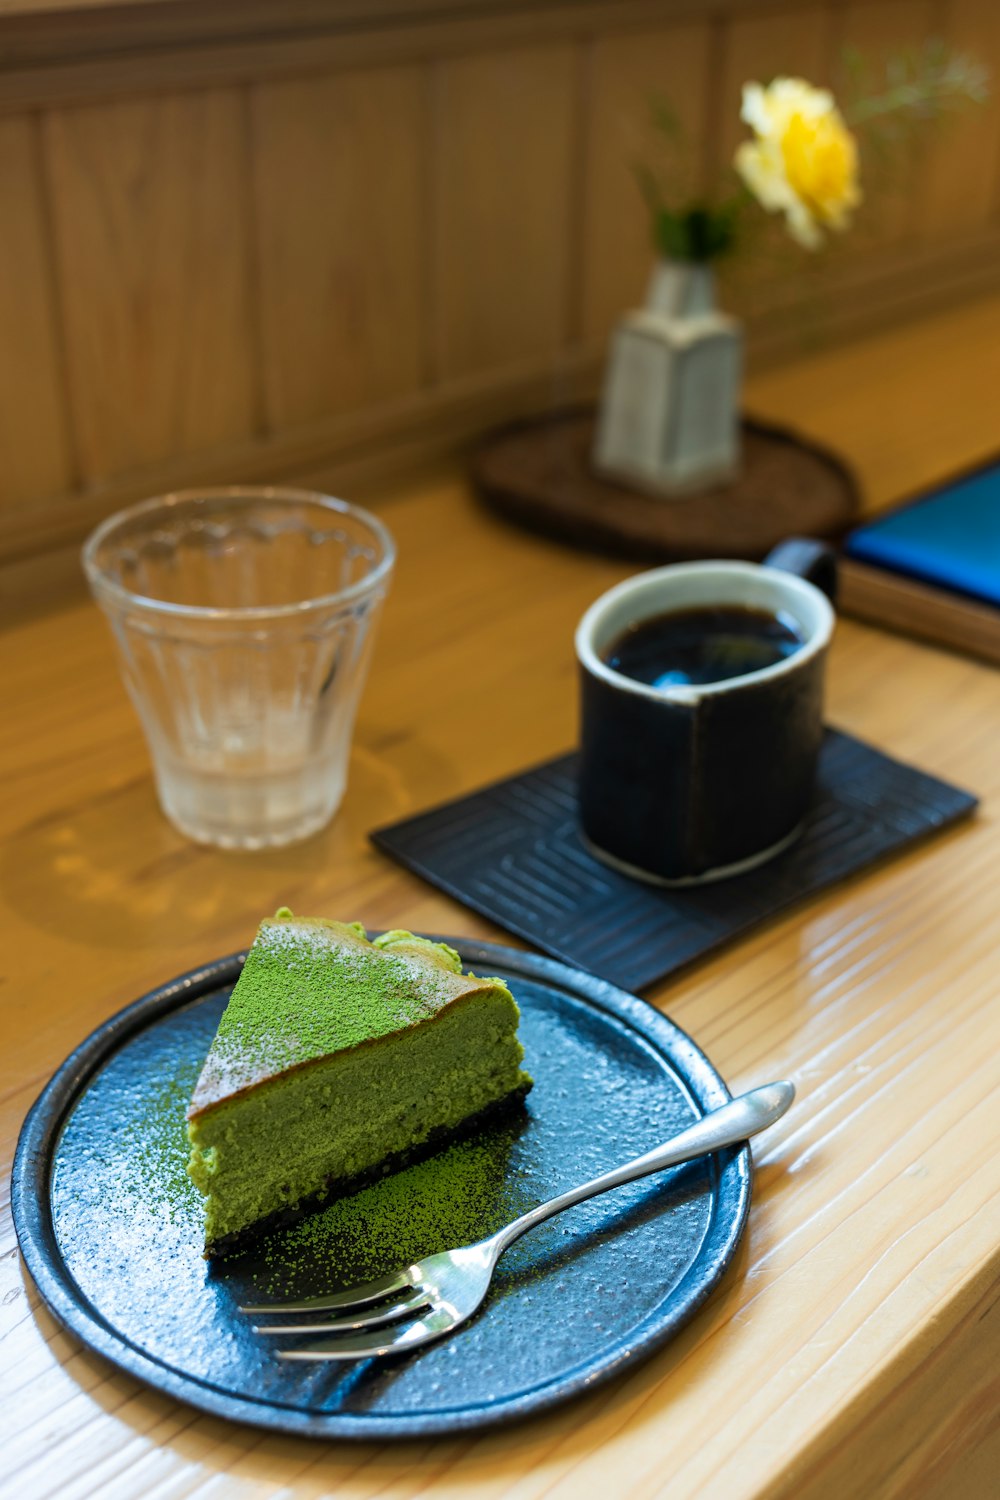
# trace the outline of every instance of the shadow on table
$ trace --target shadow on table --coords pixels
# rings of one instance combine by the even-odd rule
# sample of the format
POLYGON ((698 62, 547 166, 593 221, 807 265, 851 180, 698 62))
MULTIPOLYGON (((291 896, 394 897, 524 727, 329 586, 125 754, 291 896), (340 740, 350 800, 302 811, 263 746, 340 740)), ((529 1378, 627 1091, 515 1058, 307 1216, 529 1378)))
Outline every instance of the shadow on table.
POLYGON ((455 783, 455 767, 414 735, 393 741, 376 729, 370 733, 372 748, 359 740, 353 753, 345 802, 329 827, 309 840, 289 848, 242 853, 210 849, 194 844, 175 831, 158 809, 151 775, 146 774, 112 787, 82 806, 54 812, 29 824, 9 837, 0 858, 0 886, 10 906, 38 931, 89 945, 119 950, 163 945, 165 934, 188 934, 194 927, 229 926, 247 916, 247 940, 261 916, 321 883, 347 885, 346 866, 351 865, 349 908, 331 914, 366 919, 365 888, 391 867, 368 847, 367 830, 378 822, 407 812, 429 784, 440 790, 455 783))

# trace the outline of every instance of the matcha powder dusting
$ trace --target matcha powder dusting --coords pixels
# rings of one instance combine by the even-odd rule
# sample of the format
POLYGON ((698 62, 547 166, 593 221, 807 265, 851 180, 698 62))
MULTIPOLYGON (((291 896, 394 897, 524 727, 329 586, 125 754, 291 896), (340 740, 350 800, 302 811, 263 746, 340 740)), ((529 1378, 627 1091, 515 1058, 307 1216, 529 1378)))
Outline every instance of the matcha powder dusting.
POLYGON ((516 1173, 510 1170, 510 1157, 517 1131, 508 1129, 470 1138, 349 1197, 341 1199, 285 1231, 270 1236, 262 1248, 269 1275, 269 1295, 293 1296, 313 1290, 313 1282, 352 1284, 375 1277, 424 1256, 484 1238, 534 1203, 520 1190, 516 1173))

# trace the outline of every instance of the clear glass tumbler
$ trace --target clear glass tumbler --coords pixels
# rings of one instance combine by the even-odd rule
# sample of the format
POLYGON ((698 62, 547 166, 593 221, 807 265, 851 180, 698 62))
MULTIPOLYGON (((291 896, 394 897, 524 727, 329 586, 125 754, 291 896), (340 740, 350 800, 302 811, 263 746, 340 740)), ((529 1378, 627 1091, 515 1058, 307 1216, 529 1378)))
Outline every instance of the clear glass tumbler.
POLYGON ((160 803, 173 824, 195 841, 236 849, 270 848, 307 837, 329 821, 343 797, 352 729, 380 607, 389 586, 396 551, 390 533, 373 515, 335 498, 291 489, 231 488, 177 493, 134 506, 108 519, 89 537, 82 556, 90 586, 114 631, 127 687, 149 742, 160 803))

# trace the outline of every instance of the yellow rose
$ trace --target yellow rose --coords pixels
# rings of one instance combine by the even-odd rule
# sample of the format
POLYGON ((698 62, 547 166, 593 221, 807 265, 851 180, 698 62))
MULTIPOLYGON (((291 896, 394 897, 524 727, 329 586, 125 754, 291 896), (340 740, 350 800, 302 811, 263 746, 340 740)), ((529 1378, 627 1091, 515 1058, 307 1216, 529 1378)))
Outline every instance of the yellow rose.
POLYGON ((766 88, 755 82, 744 85, 741 118, 754 129, 755 139, 739 145, 733 163, 746 185, 766 210, 784 213, 790 234, 803 246, 813 250, 823 243, 823 228, 847 229, 850 211, 861 202, 856 144, 828 90, 816 89, 800 78, 777 78, 766 88))

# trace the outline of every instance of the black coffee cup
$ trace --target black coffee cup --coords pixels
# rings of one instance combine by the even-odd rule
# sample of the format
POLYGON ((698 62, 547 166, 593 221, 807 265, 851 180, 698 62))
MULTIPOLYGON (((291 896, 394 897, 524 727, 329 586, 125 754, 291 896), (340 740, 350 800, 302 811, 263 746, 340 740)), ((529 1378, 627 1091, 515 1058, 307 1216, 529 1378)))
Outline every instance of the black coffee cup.
POLYGON ((662 884, 689 884, 719 879, 746 871, 780 853, 798 834, 811 799, 822 736, 825 662, 835 620, 831 602, 835 570, 831 549, 798 538, 780 545, 762 565, 736 561, 708 561, 672 565, 640 574, 611 589, 586 611, 575 634, 581 674, 582 718, 578 806, 585 839, 597 856, 637 877, 662 884), (717 681, 654 686, 617 671, 604 658, 626 631, 670 613, 722 608, 749 611, 789 621, 798 639, 793 653, 771 664, 717 681))

